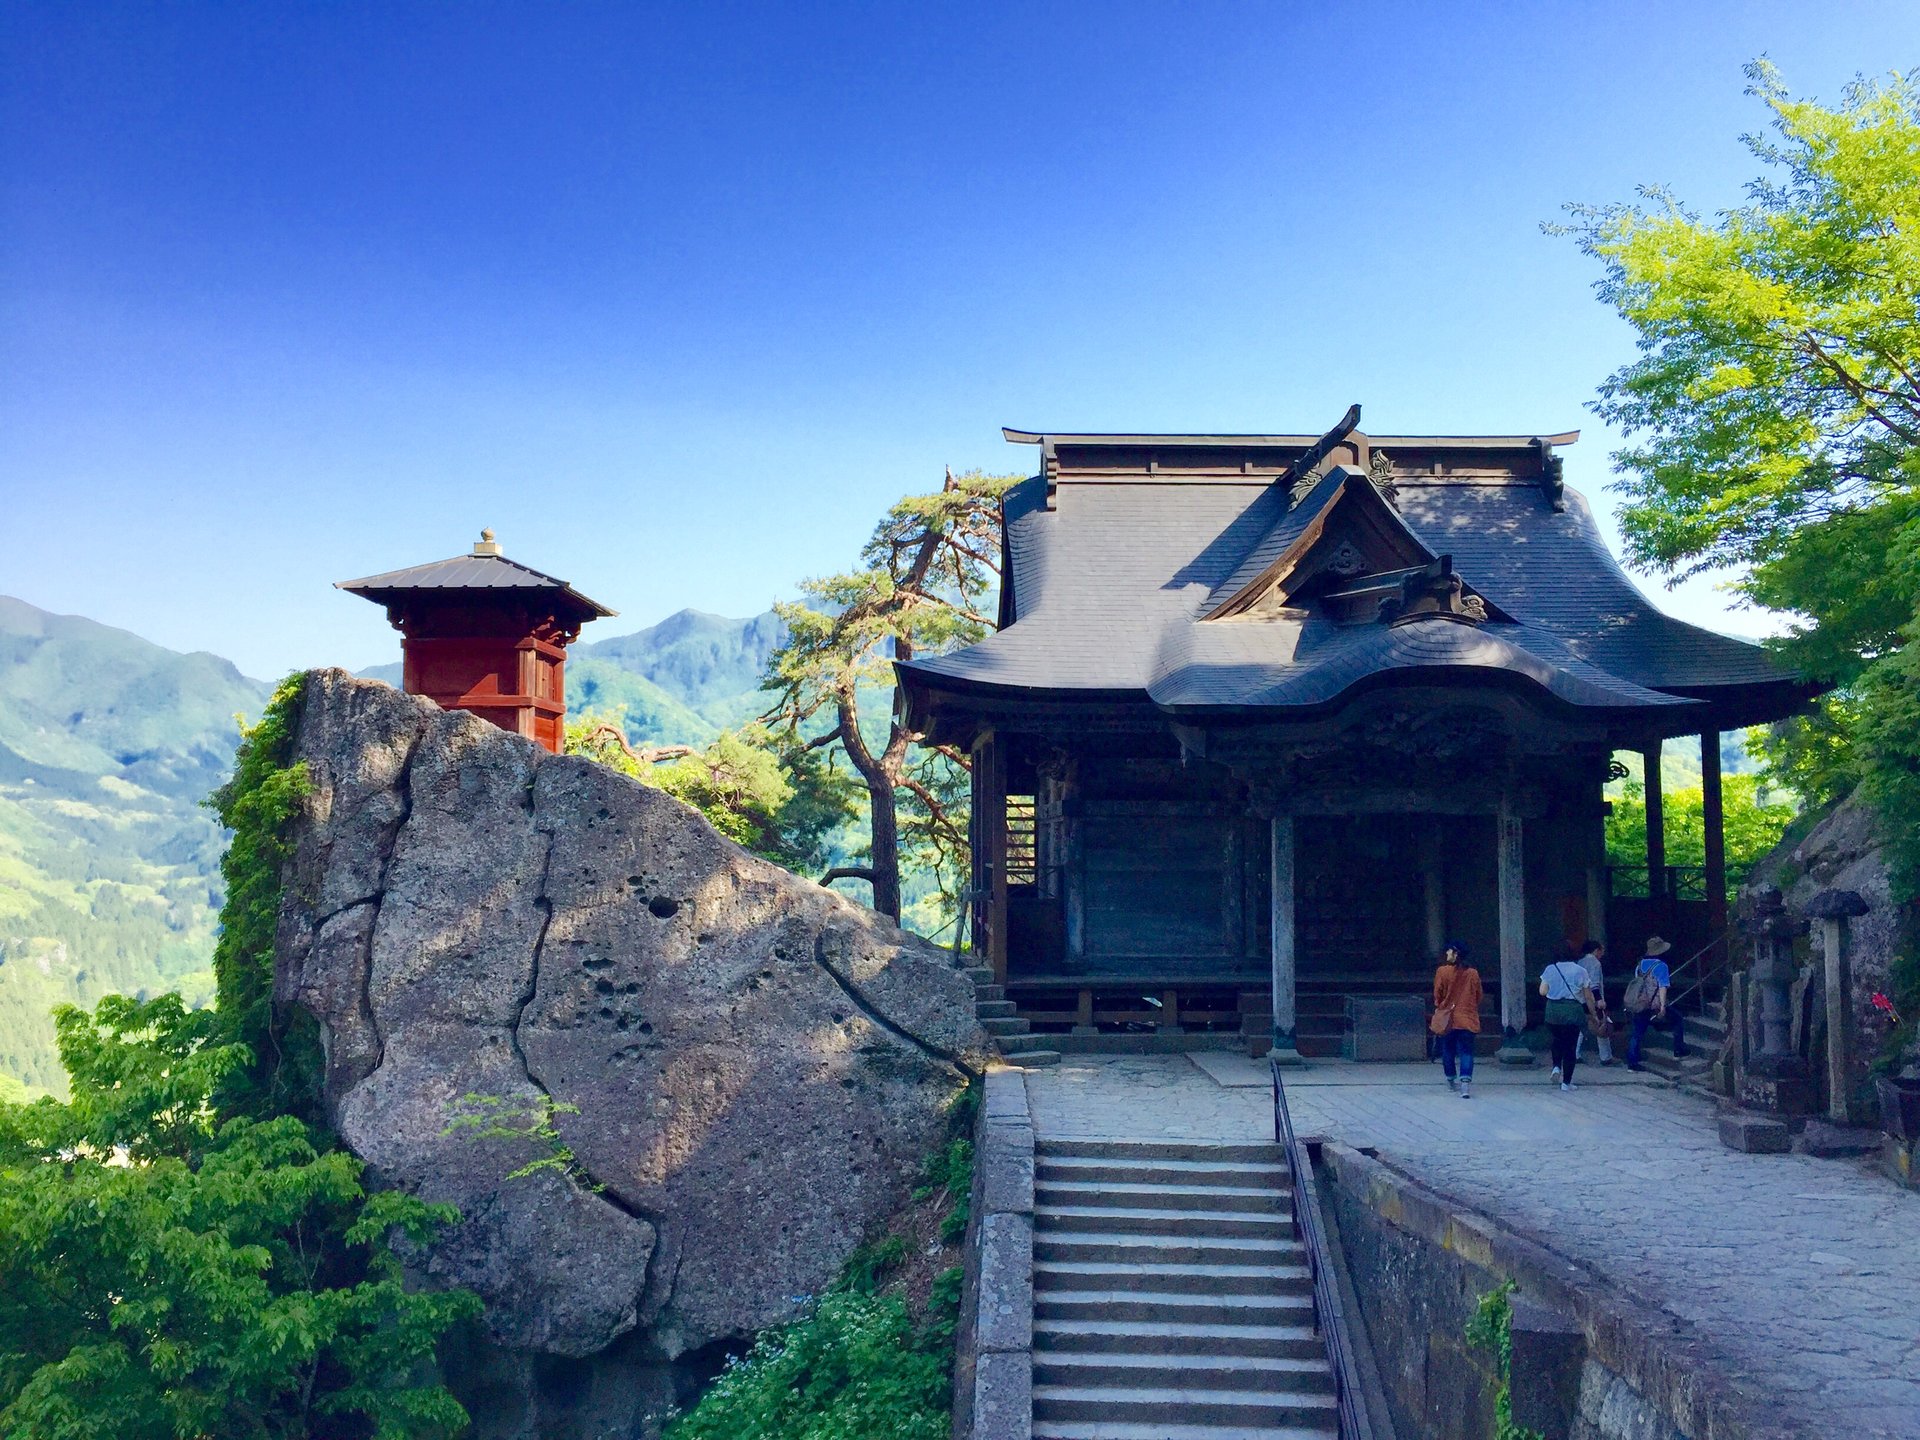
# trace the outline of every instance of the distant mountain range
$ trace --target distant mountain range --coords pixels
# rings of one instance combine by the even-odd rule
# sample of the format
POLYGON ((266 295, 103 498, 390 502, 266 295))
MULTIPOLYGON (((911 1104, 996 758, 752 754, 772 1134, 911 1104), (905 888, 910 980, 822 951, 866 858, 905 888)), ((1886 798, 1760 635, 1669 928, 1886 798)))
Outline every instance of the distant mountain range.
MULTIPOLYGON (((39 1089, 63 1090, 49 1010, 61 1001, 91 1004, 104 994, 181 989, 196 1001, 211 995, 210 963, 220 888, 221 831, 200 801, 227 777, 237 739, 236 715, 257 716, 270 689, 215 655, 179 653, 85 618, 51 614, 17 599, 0 597, 0 1091, 8 1077, 39 1089)), ((765 708, 758 680, 783 628, 772 612, 736 621, 688 610, 634 634, 579 644, 571 653, 567 672, 570 710, 623 712, 631 735, 658 743, 702 743, 765 708)), ((367 673, 398 683, 398 663, 367 673)))

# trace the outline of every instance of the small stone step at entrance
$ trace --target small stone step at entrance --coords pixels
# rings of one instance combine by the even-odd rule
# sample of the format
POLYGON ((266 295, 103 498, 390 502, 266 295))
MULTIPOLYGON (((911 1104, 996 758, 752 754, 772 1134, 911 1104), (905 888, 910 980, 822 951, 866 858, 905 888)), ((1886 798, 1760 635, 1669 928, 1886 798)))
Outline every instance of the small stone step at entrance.
POLYGON ((1273 1144, 1207 1145, 1175 1142, 1042 1141, 1037 1146, 1035 1174, 1033 1436, 1040 1440, 1318 1440, 1338 1431, 1331 1371, 1313 1321, 1310 1271, 1294 1229, 1289 1178, 1281 1150, 1273 1144))
POLYGON ((966 967, 962 972, 977 985, 994 985, 996 978, 993 969, 989 966, 966 967))
POLYGON ((1005 986, 996 984, 975 984, 975 995, 976 1001, 988 1001, 1005 999, 1005 986))
POLYGON ((1014 1001, 1002 999, 976 999, 974 1008, 978 1019, 1012 1017, 1018 1012, 1014 1001))
POLYGON ((1024 1036, 1031 1033, 1031 1025, 1028 1020, 1014 1016, 985 1016, 980 1018, 979 1023, 989 1034, 998 1037, 1024 1036))
POLYGON ((1221 1435, 1245 1436, 1251 1426, 1316 1428, 1319 1434, 1338 1434, 1337 1406, 1333 1395, 1270 1393, 1251 1390, 1036 1384, 1032 1388, 1036 1434, 1041 1433, 1042 1422, 1085 1420, 1130 1422, 1151 1425, 1183 1424, 1208 1426, 1221 1435))
POLYGON ((1328 1427, 1266 1427, 1146 1424, 1089 1421, 1052 1424, 1035 1423, 1032 1440, 1322 1440, 1335 1431, 1328 1427))
POLYGON ((1057 1066, 1062 1061, 1059 1052, 1050 1050, 1033 1050, 1027 1051, 1003 1052, 1002 1058, 1007 1064, 1022 1068, 1043 1068, 1057 1066))

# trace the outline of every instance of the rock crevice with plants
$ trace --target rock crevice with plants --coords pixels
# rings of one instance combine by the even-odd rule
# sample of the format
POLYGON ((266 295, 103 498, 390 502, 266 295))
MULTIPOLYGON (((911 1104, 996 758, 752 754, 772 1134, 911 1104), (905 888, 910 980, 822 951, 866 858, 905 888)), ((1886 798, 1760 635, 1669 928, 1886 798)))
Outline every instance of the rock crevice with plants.
POLYGON ((925 1157, 945 1136, 948 1105, 988 1055, 968 980, 953 958, 834 894, 739 849, 678 800, 586 759, 552 756, 479 720, 334 670, 308 675, 292 752, 308 777, 278 920, 274 1004, 318 1022, 326 1116, 381 1182, 458 1206, 462 1219, 414 1257, 438 1283, 472 1289, 486 1301, 483 1375, 500 1393, 474 1412, 480 1434, 552 1434, 541 1412, 567 1361, 587 1367, 563 1383, 623 1412, 608 1419, 653 1430, 712 1351, 795 1316, 805 1297, 825 1291, 860 1242, 907 1202, 925 1157), (610 1366, 625 1373, 619 1384, 584 1383, 610 1366))

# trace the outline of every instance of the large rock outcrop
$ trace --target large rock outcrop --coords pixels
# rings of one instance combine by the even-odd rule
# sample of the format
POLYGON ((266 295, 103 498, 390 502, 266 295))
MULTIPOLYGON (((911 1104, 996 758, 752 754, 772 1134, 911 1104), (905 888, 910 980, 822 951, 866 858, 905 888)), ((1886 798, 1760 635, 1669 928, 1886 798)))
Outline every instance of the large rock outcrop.
POLYGON ((482 1435, 650 1434, 672 1393, 676 1361, 783 1319, 827 1283, 866 1233, 905 1201, 919 1163, 944 1133, 946 1105, 987 1056, 968 981, 948 956, 860 907, 739 849, 678 801, 586 760, 553 756, 480 720, 336 670, 310 674, 295 747, 313 782, 280 917, 276 1000, 308 1010, 323 1032, 326 1106, 344 1140, 384 1181, 458 1204, 464 1218, 420 1261, 431 1276, 481 1293, 493 1352, 468 1377, 494 1387, 477 1417, 482 1435), (511 1171, 557 1155, 552 1144, 450 1128, 458 1114, 480 1111, 519 1124, 547 1113, 575 1159, 511 1179, 511 1171), (539 1375, 615 1396, 626 1412, 562 1423, 543 1411, 539 1375))

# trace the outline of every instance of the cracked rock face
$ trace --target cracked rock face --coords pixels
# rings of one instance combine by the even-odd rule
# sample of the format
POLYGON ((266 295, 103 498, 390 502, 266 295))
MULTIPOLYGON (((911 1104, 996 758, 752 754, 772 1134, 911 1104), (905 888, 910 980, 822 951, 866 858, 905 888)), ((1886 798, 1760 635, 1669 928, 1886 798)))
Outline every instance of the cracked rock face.
POLYGON ((672 1357, 779 1322, 827 1284, 869 1229, 904 1203, 923 1157, 944 1135, 945 1107, 987 1054, 967 979, 945 954, 840 897, 740 850, 679 802, 586 760, 553 756, 480 720, 335 670, 310 674, 296 746, 314 784, 280 915, 276 999, 309 1010, 324 1032, 327 1107, 342 1137, 385 1180, 460 1205, 464 1218, 423 1261, 430 1274, 483 1295, 491 1339, 513 1351, 576 1358, 597 1355, 631 1330, 654 1357, 672 1357), (551 1148, 447 1127, 483 1096, 497 1118, 552 1112, 576 1166, 507 1177, 551 1148))

